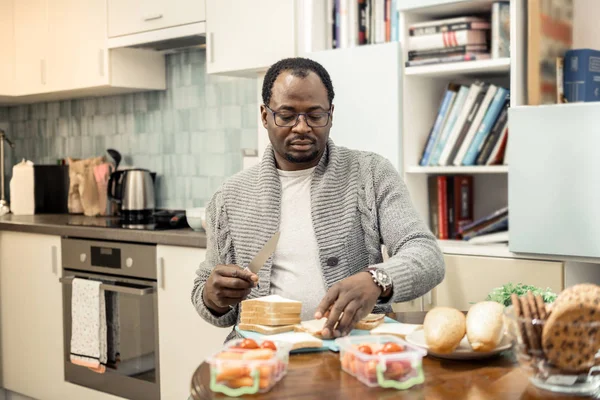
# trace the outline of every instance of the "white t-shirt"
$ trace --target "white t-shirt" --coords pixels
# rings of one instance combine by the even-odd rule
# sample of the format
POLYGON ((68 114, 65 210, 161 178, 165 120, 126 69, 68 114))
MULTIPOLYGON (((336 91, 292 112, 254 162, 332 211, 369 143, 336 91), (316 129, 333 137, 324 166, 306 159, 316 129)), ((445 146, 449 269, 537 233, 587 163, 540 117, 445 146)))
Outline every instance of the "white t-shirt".
POLYGON ((278 170, 281 182, 282 190, 280 226, 280 236, 276 250, 274 254, 271 272, 271 293, 302 302, 302 320, 308 320, 313 319, 316 308, 326 294, 326 288, 320 264, 318 246, 312 222, 311 209, 311 185, 314 168, 297 171, 286 171, 278 170))

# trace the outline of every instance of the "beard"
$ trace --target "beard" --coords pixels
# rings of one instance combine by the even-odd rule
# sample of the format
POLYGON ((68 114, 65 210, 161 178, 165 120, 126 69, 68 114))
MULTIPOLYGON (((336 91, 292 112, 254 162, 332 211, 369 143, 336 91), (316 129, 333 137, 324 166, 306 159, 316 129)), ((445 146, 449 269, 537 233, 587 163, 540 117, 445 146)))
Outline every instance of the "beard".
POLYGON ((318 157, 319 153, 318 149, 313 150, 315 151, 308 152, 304 154, 298 155, 293 154, 289 152, 285 152, 284 156, 289 162, 296 163, 306 163, 314 161, 318 157))

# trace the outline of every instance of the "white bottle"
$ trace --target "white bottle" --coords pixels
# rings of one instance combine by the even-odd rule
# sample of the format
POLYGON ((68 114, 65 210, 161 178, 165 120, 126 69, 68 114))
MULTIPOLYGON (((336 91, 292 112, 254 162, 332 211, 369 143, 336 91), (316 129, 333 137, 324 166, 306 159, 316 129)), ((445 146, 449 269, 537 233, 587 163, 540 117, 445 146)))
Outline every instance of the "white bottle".
POLYGON ((13 166, 12 173, 12 177, 10 183, 10 194, 11 210, 14 215, 33 215, 35 211, 34 174, 34 164, 30 161, 23 159, 21 162, 13 166))

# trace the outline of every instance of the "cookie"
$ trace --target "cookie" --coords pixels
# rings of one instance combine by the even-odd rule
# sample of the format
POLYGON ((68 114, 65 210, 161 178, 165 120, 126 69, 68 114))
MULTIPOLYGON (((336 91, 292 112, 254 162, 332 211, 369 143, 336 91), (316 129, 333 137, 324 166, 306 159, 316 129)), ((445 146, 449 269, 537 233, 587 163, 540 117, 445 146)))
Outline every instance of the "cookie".
POLYGON ((523 314, 523 318, 525 319, 525 330, 527 334, 530 347, 530 350, 535 353, 539 352, 541 349, 541 338, 533 324, 530 322, 533 318, 532 313, 529 302, 526 295, 519 298, 523 314))
POLYGON ((596 361, 595 356, 600 348, 600 286, 588 284, 574 286, 565 290, 558 296, 551 313, 544 327, 542 335, 542 346, 548 360, 561 370, 568 372, 583 372, 594 366, 596 361))

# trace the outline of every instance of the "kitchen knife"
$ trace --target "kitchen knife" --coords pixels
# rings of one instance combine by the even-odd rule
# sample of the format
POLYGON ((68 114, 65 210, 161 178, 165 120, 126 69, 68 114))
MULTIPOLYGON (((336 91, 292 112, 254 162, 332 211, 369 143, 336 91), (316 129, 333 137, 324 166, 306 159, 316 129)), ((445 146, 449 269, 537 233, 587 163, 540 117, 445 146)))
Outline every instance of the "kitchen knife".
POLYGON ((269 239, 263 247, 250 262, 246 268, 253 272, 254 274, 258 274, 259 271, 265 263, 269 257, 273 254, 275 250, 280 236, 280 232, 278 231, 269 239))

